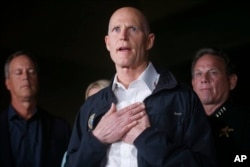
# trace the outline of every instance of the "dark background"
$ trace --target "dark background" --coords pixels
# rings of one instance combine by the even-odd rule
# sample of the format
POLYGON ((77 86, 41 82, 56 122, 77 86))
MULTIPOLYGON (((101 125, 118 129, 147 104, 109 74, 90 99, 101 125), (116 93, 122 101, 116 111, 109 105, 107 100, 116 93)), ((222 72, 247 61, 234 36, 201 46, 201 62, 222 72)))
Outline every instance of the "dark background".
POLYGON ((191 60, 196 51, 202 47, 217 47, 226 51, 231 57, 236 64, 239 80, 234 95, 239 103, 247 103, 247 96, 250 92, 247 84, 249 70, 248 65, 250 41, 250 7, 247 1, 233 1, 193 0, 189 1, 183 0, 149 0, 117 1, 119 0, 99 1, 95 0, 89 1, 80 0, 76 1, 59 1, 47 0, 41 1, 35 0, 31 2, 30 1, 0 1, 0 78, 0 110, 6 108, 9 102, 9 92, 5 89, 3 68, 6 57, 18 50, 29 50, 35 54, 39 62, 40 70, 40 87, 39 104, 49 111, 63 117, 72 123, 76 113, 84 100, 84 93, 85 89, 89 83, 97 79, 104 78, 110 79, 114 74, 115 70, 113 64, 105 47, 104 39, 107 29, 109 18, 113 11, 119 7, 129 5, 137 7, 144 11, 150 22, 153 31, 156 35, 155 45, 150 54, 150 58, 154 63, 165 67, 169 69, 182 81, 190 84, 190 72, 191 60))

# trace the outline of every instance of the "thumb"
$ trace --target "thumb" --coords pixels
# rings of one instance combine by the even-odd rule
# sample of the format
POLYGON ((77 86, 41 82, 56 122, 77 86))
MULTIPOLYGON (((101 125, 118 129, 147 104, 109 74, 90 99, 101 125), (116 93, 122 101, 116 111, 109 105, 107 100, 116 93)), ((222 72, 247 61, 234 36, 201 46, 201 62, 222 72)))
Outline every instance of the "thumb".
POLYGON ((116 105, 113 103, 112 103, 110 108, 106 114, 110 114, 116 112, 116 105))

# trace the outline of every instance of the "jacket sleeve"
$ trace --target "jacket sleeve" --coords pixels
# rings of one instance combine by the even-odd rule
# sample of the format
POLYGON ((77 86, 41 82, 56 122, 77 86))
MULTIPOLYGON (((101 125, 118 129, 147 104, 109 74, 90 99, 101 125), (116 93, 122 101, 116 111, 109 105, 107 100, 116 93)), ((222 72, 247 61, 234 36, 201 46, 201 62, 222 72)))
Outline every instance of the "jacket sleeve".
POLYGON ((96 139, 92 134, 92 132, 87 130, 86 126, 88 118, 86 118, 86 111, 84 110, 84 106, 83 106, 80 111, 77 115, 75 121, 71 137, 67 151, 66 161, 65 163, 65 167, 81 167, 79 166, 90 167, 101 166, 101 164, 105 159, 107 148, 107 146, 96 139))

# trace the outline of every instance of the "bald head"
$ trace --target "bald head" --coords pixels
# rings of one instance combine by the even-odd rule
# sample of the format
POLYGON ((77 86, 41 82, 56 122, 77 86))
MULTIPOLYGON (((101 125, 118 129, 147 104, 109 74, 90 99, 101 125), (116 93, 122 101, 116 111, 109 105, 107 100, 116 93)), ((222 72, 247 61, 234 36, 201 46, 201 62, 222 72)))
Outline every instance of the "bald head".
POLYGON ((128 17, 134 20, 139 24, 137 25, 141 25, 143 29, 143 31, 147 36, 150 32, 150 27, 147 19, 143 13, 139 10, 137 8, 131 7, 124 7, 117 9, 112 15, 109 21, 108 33, 109 32, 111 31, 111 25, 113 25, 113 21, 118 19, 121 18, 126 18, 128 17))

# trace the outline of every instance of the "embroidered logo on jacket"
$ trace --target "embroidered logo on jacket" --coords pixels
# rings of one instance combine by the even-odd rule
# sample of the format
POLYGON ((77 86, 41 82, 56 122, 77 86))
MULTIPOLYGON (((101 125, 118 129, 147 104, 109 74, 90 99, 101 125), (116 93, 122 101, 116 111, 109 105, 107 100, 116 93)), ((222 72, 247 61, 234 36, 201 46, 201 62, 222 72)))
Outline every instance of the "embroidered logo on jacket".
POLYGON ((88 126, 91 131, 93 128, 93 124, 95 116, 95 113, 91 115, 88 120, 88 126))

